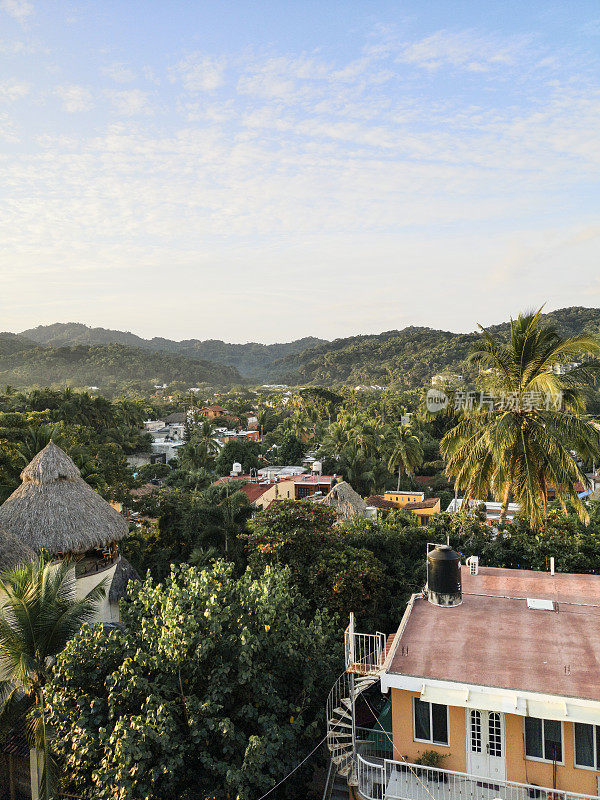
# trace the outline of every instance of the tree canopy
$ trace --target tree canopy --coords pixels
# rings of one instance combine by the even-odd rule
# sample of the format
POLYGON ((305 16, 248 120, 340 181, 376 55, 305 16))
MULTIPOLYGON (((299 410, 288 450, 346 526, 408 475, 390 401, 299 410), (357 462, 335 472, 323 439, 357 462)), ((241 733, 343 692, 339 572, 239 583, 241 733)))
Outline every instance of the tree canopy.
MULTIPOLYGON (((66 792, 88 800, 135 800, 175 797, 203 800, 253 800, 271 788, 314 748, 323 731, 322 705, 339 664, 339 631, 325 613, 302 614, 303 600, 289 580, 288 570, 268 571, 256 578, 247 572, 235 580, 231 566, 219 561, 203 571, 185 565, 174 570, 161 585, 148 579, 131 590, 131 601, 122 606, 124 628, 111 631, 85 627, 59 655, 47 690, 51 728, 67 773, 66 792)), ((311 766, 297 772, 273 797, 296 799, 305 789, 311 766)))

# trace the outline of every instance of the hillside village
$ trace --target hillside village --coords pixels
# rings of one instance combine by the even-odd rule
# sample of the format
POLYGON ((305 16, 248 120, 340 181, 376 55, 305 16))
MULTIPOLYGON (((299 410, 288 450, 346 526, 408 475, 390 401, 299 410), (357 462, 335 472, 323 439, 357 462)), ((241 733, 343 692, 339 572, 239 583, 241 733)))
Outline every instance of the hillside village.
POLYGON ((5 673, 14 689, 4 702, 0 773, 3 797, 42 798, 51 771, 53 797, 162 796, 167 789, 187 797, 234 790, 246 800, 274 789, 273 796, 410 800, 548 796, 579 800, 597 796, 600 773, 596 744, 600 710, 597 678, 600 652, 594 625, 600 587, 600 423, 586 410, 573 433, 562 403, 579 372, 593 408, 593 363, 600 345, 586 334, 573 341, 583 358, 565 361, 562 335, 539 316, 519 317, 510 339, 501 334, 496 346, 512 359, 530 338, 553 342, 543 362, 515 396, 499 391, 500 370, 491 368, 483 337, 477 381, 433 383, 448 398, 445 406, 431 405, 429 386, 407 391, 361 386, 339 388, 264 386, 172 393, 162 384, 146 396, 107 400, 99 393, 46 389, 18 392, 8 387, 0 397, 1 476, 0 543, 5 601, 0 638, 5 673), (528 451, 514 450, 515 480, 506 485, 502 463, 510 443, 495 451, 489 431, 511 419, 532 437, 528 451), (39 595, 50 610, 71 603, 77 622, 54 643, 45 640, 39 595), (10 654, 22 635, 17 603, 25 603, 35 637, 18 645, 31 653, 26 680, 10 654), (540 421, 565 428, 537 454, 535 436, 540 421), (539 469, 535 490, 515 479, 524 457, 539 469), (223 669, 230 675, 214 708, 201 710, 223 669), (45 728, 31 738, 26 723, 44 703, 45 728), (125 775, 116 768, 123 757, 148 768, 125 775), (291 645, 307 658, 291 657, 291 645))

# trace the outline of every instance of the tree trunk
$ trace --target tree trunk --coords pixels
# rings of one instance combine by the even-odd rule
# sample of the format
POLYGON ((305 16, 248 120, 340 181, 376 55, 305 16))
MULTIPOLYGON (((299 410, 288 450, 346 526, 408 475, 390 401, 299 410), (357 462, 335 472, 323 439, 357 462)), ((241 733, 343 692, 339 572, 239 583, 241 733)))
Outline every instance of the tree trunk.
POLYGON ((401 467, 399 467, 398 472, 398 476, 397 489, 398 493, 400 491, 401 473, 401 467))

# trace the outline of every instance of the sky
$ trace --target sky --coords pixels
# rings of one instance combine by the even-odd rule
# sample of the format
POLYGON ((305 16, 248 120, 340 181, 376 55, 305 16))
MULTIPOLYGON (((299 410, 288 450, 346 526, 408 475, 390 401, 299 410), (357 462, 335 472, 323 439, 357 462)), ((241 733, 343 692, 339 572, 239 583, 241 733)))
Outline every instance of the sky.
POLYGON ((0 0, 0 329, 18 331, 41 324, 74 321, 152 336, 272 342, 312 335, 329 339, 419 325, 462 332, 502 321, 526 308, 600 305, 600 4, 596 1, 449 0, 241 0, 56 2, 52 0, 0 0))

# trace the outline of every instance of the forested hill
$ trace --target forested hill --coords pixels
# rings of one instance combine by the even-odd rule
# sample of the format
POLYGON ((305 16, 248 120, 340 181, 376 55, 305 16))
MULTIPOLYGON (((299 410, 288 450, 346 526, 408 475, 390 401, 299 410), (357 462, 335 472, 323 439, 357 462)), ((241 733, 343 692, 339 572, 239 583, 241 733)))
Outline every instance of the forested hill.
POLYGON ((219 340, 202 340, 193 339, 178 341, 157 337, 146 339, 129 332, 100 328, 92 328, 80 323, 57 323, 52 325, 40 326, 23 332, 19 335, 42 345, 56 347, 83 345, 118 344, 139 348, 176 354, 196 361, 209 361, 226 366, 232 366, 244 377, 259 382, 270 378, 272 364, 290 354, 301 352, 325 341, 314 337, 308 337, 291 342, 267 345, 253 342, 242 344, 232 344, 219 340))
MULTIPOLYGON (((402 330, 340 339, 311 348, 299 354, 288 356, 273 366, 273 379, 290 384, 392 384, 404 387, 422 386, 429 383, 432 375, 442 372, 456 372, 472 378, 475 370, 464 362, 478 333, 459 334, 423 327, 409 327, 402 330)), ((550 312, 544 318, 557 326, 564 335, 573 336, 583 333, 600 334, 600 309, 577 307, 570 307, 550 312)), ((494 332, 508 333, 510 323, 489 327, 494 332)))
POLYGON ((126 346, 121 344, 87 345, 77 345, 70 347, 42 347, 22 338, 0 333, 0 385, 10 385, 15 387, 54 386, 68 385, 78 388, 97 386, 104 394, 131 389, 150 392, 156 384, 177 384, 184 389, 204 383, 215 386, 228 386, 244 382, 236 369, 212 362, 189 359, 179 355, 126 346))
MULTIPOLYGON (((410 327, 374 335, 355 336, 328 342, 311 337, 284 344, 229 344, 219 340, 195 340, 143 339, 131 333, 69 323, 38 327, 19 334, 0 334, 0 383, 18 386, 47 385, 99 386, 103 390, 123 385, 148 386, 152 384, 178 382, 182 388, 205 383, 217 386, 241 383, 243 379, 253 383, 322 384, 377 384, 416 387, 429 384, 432 375, 442 372, 457 372, 471 378, 476 373, 464 362, 478 333, 460 334, 423 327, 410 327)), ((600 333, 600 309, 571 307, 549 313, 546 318, 558 326, 563 334, 600 333)), ((490 330, 508 332, 506 323, 490 330)))

